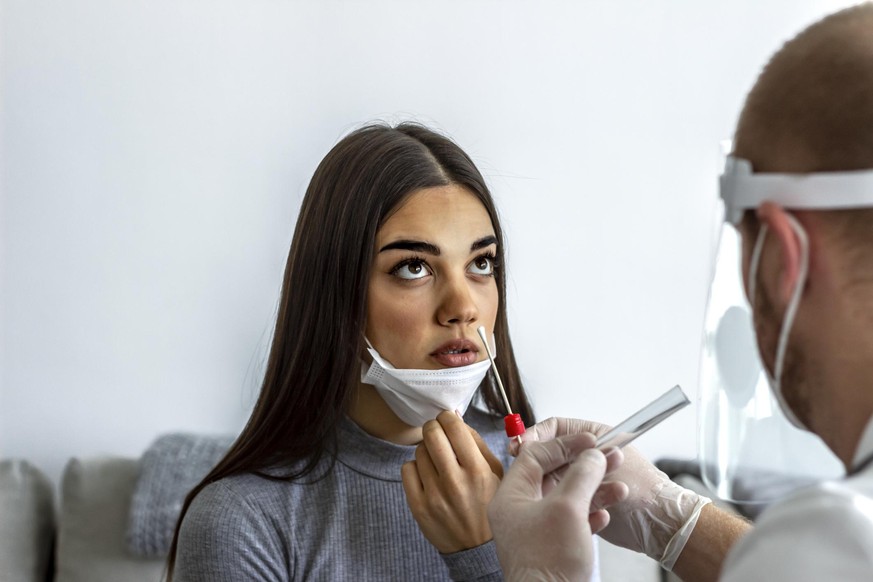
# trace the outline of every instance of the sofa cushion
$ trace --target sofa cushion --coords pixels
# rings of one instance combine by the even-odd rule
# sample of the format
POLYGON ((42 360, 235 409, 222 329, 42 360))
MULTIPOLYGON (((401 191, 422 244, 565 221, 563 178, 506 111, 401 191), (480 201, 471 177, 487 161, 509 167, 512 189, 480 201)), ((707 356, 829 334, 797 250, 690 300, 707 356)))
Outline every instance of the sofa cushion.
POLYGON ((154 557, 168 554, 179 516, 186 496, 216 464, 224 455, 234 441, 232 436, 216 436, 182 433, 163 434, 153 442, 144 453, 140 462, 140 470, 131 505, 127 536, 128 548, 137 555, 154 557))
POLYGON ((136 459, 106 457, 85 460, 71 459, 65 468, 61 486, 61 504, 58 526, 56 569, 56 582, 62 582, 157 581, 162 579, 165 563, 163 559, 147 559, 132 555, 126 548, 125 534, 133 490, 137 479, 139 465, 136 459))
POLYGON ((0 460, 0 529, 0 580, 11 582, 45 582, 49 579, 54 527, 53 488, 48 478, 34 466, 23 460, 0 460))

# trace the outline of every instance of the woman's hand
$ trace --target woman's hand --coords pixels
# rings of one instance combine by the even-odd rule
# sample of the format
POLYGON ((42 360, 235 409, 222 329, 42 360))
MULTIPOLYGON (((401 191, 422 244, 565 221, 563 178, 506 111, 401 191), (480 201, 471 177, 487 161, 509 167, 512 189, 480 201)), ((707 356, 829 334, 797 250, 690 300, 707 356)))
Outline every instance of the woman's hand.
POLYGON ((464 423, 456 413, 444 411, 436 419, 423 425, 423 440, 416 450, 416 458, 402 467, 401 474, 408 505, 425 537, 442 553, 447 554, 478 546, 492 539, 486 510, 497 489, 503 474, 502 464, 491 452, 478 433, 464 423))

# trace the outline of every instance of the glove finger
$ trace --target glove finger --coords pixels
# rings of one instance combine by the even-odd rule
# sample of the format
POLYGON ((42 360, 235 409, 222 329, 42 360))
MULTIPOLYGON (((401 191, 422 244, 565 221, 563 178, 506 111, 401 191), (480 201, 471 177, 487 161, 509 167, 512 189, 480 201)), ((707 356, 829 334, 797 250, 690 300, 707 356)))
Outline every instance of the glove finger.
MULTIPOLYGON (((551 417, 534 425, 526 430, 521 436, 523 442, 551 440, 558 437, 585 432, 591 433, 597 436, 606 433, 611 427, 596 422, 578 419, 558 417, 551 417)), ((518 454, 519 445, 516 440, 512 440, 509 445, 509 452, 514 456, 518 454)))
POLYGON ((540 443, 536 442, 525 443, 517 460, 513 463, 511 470, 523 473, 528 483, 536 489, 536 493, 540 495, 544 476, 558 468, 568 464, 581 452, 593 446, 595 439, 592 435, 586 433, 577 435, 572 435, 540 443))
POLYGON ((589 514, 589 526, 593 535, 606 528, 609 524, 610 520, 610 514, 605 510, 602 509, 589 514))
POLYGON ((626 499, 628 495, 629 491, 628 487, 625 483, 616 481, 617 482, 605 482, 598 488, 593 497, 591 503, 591 512, 607 508, 626 499))
POLYGON ((590 449, 581 452, 570 465, 556 488, 556 493, 563 497, 577 499, 589 505, 595 493, 601 484, 605 473, 607 463, 605 457, 599 450, 590 449))
MULTIPOLYGON (((525 433, 521 435, 522 442, 548 441, 556 438, 557 418, 552 417, 534 425, 526 429, 525 433)), ((509 446, 509 451, 512 456, 517 456, 519 452, 520 444, 517 439, 510 439, 509 446)))
POLYGON ((624 454, 620 448, 613 447, 603 452, 607 460, 607 466, 606 470, 607 474, 612 472, 619 468, 624 463, 624 454))

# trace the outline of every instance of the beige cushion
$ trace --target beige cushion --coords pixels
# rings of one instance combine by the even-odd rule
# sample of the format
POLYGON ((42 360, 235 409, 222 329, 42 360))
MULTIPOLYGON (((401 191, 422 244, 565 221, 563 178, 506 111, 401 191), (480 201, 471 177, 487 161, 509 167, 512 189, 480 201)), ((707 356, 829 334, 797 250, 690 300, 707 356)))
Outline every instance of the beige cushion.
POLYGON ((56 582, 105 582, 130 581, 145 582, 162 580, 165 559, 144 559, 130 554, 126 548, 125 537, 132 493, 135 486, 139 468, 137 460, 123 458, 96 458, 87 460, 71 459, 65 468, 61 489, 61 506, 58 524, 57 571, 56 582))
POLYGON ((48 574, 54 532, 53 487, 47 477, 34 466, 23 460, 0 460, 0 580, 7 582, 46 582, 48 574))

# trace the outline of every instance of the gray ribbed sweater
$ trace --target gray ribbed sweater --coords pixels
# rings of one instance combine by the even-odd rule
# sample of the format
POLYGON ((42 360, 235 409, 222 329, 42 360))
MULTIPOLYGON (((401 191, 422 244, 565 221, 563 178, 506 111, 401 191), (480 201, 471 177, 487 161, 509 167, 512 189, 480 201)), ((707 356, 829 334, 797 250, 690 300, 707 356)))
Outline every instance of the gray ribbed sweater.
MULTIPOLYGON (((400 465, 414 458, 414 447, 396 445, 370 436, 347 418, 340 426, 338 461, 322 480, 306 477, 303 482, 276 482, 250 474, 228 477, 206 487, 194 500, 184 520, 180 534, 175 580, 179 582, 326 580, 381 581, 390 580, 503 580, 493 542, 454 554, 441 555, 421 533, 408 508, 400 477, 400 465)), ((490 448, 506 466, 509 461, 501 420, 471 408, 465 416, 466 422, 478 430, 490 448)))

